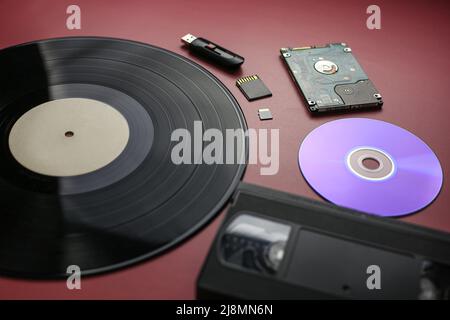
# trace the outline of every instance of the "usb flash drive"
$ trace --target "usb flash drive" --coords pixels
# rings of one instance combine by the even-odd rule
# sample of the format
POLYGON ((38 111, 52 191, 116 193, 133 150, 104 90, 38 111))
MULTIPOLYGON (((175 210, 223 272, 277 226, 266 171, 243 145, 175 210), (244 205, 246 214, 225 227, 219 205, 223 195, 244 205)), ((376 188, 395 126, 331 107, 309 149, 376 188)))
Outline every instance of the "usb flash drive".
POLYGON ((182 42, 186 43, 190 51, 206 58, 216 63, 229 68, 233 68, 238 67, 244 62, 244 58, 210 41, 200 37, 196 37, 191 34, 187 34, 181 38, 182 42))

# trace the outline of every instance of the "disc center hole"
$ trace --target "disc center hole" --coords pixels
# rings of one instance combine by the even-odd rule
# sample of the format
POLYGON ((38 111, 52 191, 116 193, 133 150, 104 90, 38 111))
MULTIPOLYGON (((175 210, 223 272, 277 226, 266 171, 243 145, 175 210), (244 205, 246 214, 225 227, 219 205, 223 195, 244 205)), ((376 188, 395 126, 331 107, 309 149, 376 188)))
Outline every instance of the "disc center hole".
POLYGON ((66 131, 64 135, 69 138, 74 136, 74 132, 72 131, 66 131))
POLYGON ((365 168, 369 170, 376 170, 380 168, 380 162, 376 159, 371 157, 367 157, 362 160, 362 164, 364 167, 365 168))

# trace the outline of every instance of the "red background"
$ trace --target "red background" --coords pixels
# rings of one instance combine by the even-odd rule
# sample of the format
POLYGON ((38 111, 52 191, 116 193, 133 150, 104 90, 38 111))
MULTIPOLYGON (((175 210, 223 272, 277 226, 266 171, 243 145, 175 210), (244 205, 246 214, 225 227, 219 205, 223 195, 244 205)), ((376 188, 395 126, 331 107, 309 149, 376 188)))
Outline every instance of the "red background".
MULTIPOLYGON (((310 131, 324 122, 343 117, 367 117, 388 121, 411 131, 420 137, 436 152, 444 171, 444 184, 440 195, 435 202, 424 210, 401 220, 432 228, 450 232, 450 197, 447 181, 448 169, 450 165, 449 130, 449 56, 450 6, 448 1, 349 1, 255 0, 235 1, 198 0, 194 1, 94 0, 59 1, 0 0, 0 48, 30 41, 53 37, 87 35, 119 37, 153 44, 190 57, 214 73, 236 96, 246 116, 250 128, 280 128, 280 172, 274 176, 260 176, 258 165, 250 165, 244 177, 245 181, 319 199, 318 195, 307 185, 298 168, 297 153, 300 142, 310 131), (279 47, 330 43, 345 42, 351 46, 357 58, 383 96, 385 103, 382 111, 311 118, 279 55, 279 47), (258 74, 273 92, 273 98, 248 103, 233 83, 240 74, 232 75, 190 55, 181 45, 179 38, 188 32, 214 41, 244 56, 246 60, 242 68, 242 75, 258 74), (66 7, 74 3, 81 7, 82 30, 66 30, 66 7), (367 30, 366 25, 366 9, 371 3, 381 6, 382 30, 367 30), (257 116, 257 108, 269 106, 274 115, 273 121, 260 122, 257 116)), ((34 281, 0 278, 0 299, 51 298, 187 299, 194 298, 195 281, 221 219, 216 220, 188 241, 158 258, 112 273, 82 279, 82 290, 68 291, 64 281, 34 281)))

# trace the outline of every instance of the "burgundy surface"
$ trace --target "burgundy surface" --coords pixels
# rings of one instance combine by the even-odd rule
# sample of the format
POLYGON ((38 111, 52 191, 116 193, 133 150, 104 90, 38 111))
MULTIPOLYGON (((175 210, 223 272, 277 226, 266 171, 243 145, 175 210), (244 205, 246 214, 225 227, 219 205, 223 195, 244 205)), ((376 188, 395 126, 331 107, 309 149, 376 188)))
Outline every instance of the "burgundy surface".
MULTIPOLYGON (((280 172, 274 176, 259 176, 259 166, 250 164, 245 175, 245 181, 318 199, 318 195, 307 185, 298 168, 297 159, 298 146, 307 133, 324 122, 339 118, 366 117, 388 121, 411 131, 425 141, 437 154, 444 171, 444 185, 437 200, 421 212, 401 219, 419 225, 450 232, 450 195, 447 183, 450 155, 449 122, 450 118, 449 93, 450 6, 448 1, 377 1, 382 13, 382 29, 370 31, 366 27, 366 9, 373 1, 336 1, 266 0, 226 1, 204 0, 199 1, 93 0, 62 1, 0 0, 0 48, 30 41, 53 37, 87 35, 118 37, 150 43, 190 57, 210 70, 229 88, 239 101, 251 128, 280 128, 280 172), (382 111, 311 118, 278 53, 279 47, 345 42, 350 45, 357 58, 383 96, 385 103, 382 111), (208 38, 244 56, 246 60, 242 68, 242 75, 258 74, 273 92, 273 98, 248 103, 234 83, 239 74, 231 75, 189 55, 181 46, 179 38, 188 32, 208 38), (76 3, 82 8, 82 30, 68 31, 65 25, 67 6, 76 3), (256 110, 261 107, 270 107, 274 116, 272 121, 259 122, 256 110)), ((160 257, 113 273, 82 279, 82 290, 68 291, 64 281, 34 281, 0 278, 0 298, 122 298, 157 299, 194 298, 195 281, 221 219, 220 217, 188 241, 160 257)))

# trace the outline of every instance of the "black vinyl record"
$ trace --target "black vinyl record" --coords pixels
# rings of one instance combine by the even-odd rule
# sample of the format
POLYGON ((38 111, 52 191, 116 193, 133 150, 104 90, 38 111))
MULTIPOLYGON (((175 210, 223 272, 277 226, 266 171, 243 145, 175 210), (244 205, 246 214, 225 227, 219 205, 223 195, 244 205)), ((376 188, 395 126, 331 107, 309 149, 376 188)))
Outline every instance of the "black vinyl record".
MULTIPOLYGON (((187 59, 163 49, 133 41, 92 37, 76 37, 39 41, 0 50, 0 198, 0 270, 2 274, 22 277, 47 278, 66 276, 67 266, 78 265, 84 275, 112 270, 151 257, 176 244, 195 232, 219 212, 231 195, 243 175, 245 164, 174 164, 171 158, 171 151, 176 142, 171 140, 171 133, 178 128, 185 128, 194 135, 194 121, 201 121, 203 129, 216 128, 225 135, 225 129, 246 129, 245 120, 238 104, 229 91, 208 71, 187 59), (127 121, 129 128, 129 139, 123 152, 108 165, 86 174, 70 176, 55 176, 40 174, 26 168, 17 161, 10 150, 9 135, 17 120, 31 109, 48 101, 67 98, 84 98, 104 102, 118 111, 127 121)), ((247 144, 245 138, 235 148, 247 157, 247 144)))

